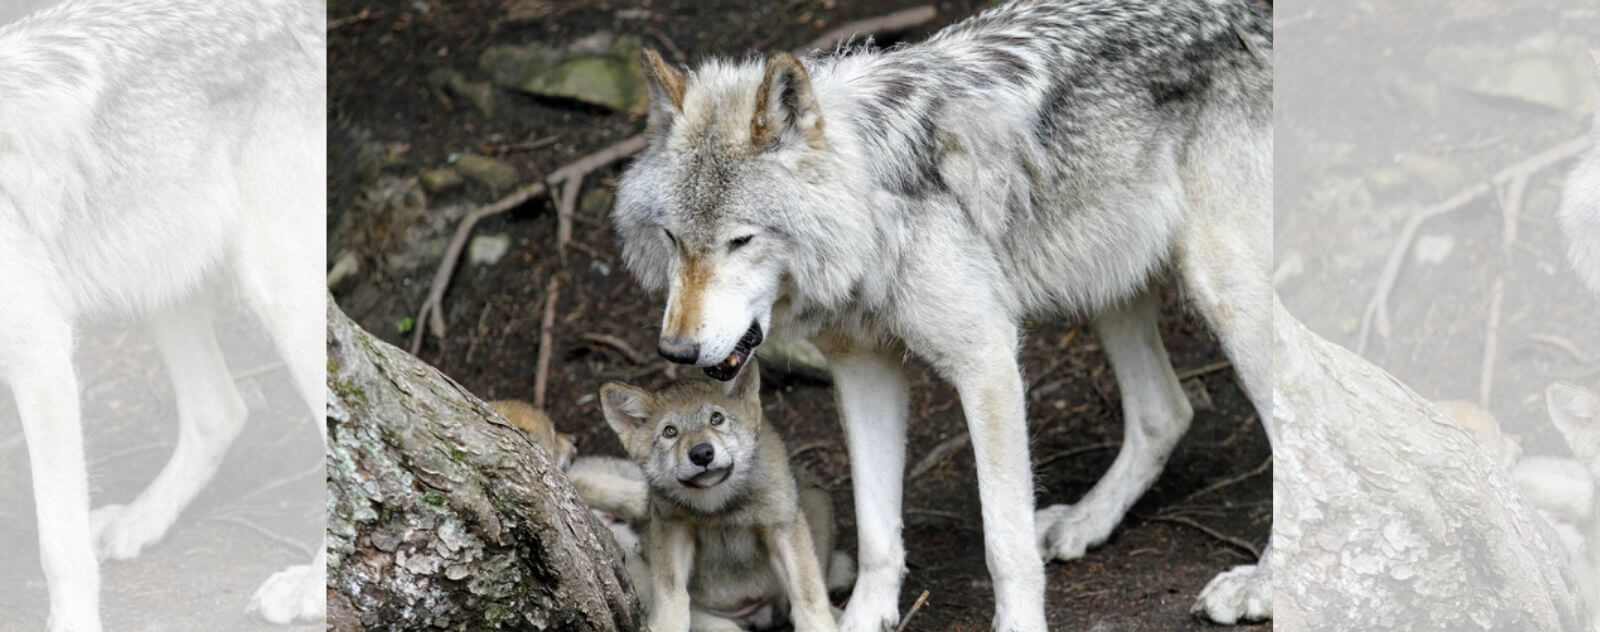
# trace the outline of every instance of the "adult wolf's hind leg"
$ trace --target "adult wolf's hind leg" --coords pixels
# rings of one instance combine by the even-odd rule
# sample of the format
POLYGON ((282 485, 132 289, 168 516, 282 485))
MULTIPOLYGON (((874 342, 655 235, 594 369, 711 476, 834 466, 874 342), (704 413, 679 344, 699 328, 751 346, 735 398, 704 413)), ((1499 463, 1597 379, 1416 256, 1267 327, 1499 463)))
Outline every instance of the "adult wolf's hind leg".
POLYGON ((201 293, 172 310, 154 316, 149 323, 174 387, 179 425, 177 445, 170 459, 150 485, 129 505, 106 505, 93 511, 91 521, 102 559, 127 560, 139 554, 142 549, 161 539, 190 501, 208 483, 246 420, 247 410, 229 372, 214 334, 210 298, 201 293))
MULTIPOLYGON (((1270 281, 1271 251, 1271 128, 1229 111, 1237 104, 1217 104, 1201 117, 1202 127, 1191 143, 1191 155, 1184 157, 1184 179, 1191 209, 1175 250, 1176 262, 1188 297, 1220 341, 1253 404, 1270 444, 1275 441, 1272 412, 1272 291, 1270 281)), ((1271 617, 1271 557, 1266 551, 1257 565, 1241 565, 1217 576, 1202 591, 1193 609, 1219 624, 1264 619, 1271 617)))
POLYGON ((7 300, 0 304, 0 382, 9 384, 21 421, 30 461, 42 563, 50 601, 49 629, 55 632, 101 630, 98 605, 100 579, 89 527, 89 499, 78 397, 78 387, 72 363, 73 333, 68 316, 55 308, 36 270, 9 266, 28 256, 27 248, 7 248, 4 233, 0 236, 0 284, 8 293, 7 300))
POLYGON ((1156 288, 1148 288, 1125 307, 1099 315, 1091 324, 1108 356, 1120 390, 1124 422, 1123 445, 1109 470, 1081 500, 1071 505, 1055 505, 1037 511, 1035 523, 1041 553, 1045 560, 1071 560, 1083 556, 1087 548, 1104 543, 1131 506, 1157 480, 1171 451, 1188 427, 1193 413, 1171 366, 1158 332, 1159 297, 1156 288))

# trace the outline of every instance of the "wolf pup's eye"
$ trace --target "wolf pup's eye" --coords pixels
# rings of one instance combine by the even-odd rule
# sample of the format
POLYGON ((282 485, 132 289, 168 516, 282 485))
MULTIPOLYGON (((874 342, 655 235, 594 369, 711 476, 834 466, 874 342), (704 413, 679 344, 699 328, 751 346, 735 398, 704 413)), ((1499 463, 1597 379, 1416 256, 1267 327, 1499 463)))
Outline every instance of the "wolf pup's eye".
POLYGON ((676 437, 678 433, 676 427, 670 425, 663 428, 662 432, 662 436, 669 439, 676 437))
POLYGON ((730 240, 729 245, 729 251, 733 252, 746 245, 752 240, 754 235, 746 235, 730 240))
POLYGON ((720 412, 712 412, 710 416, 710 424, 714 426, 720 426, 724 421, 724 415, 720 412))

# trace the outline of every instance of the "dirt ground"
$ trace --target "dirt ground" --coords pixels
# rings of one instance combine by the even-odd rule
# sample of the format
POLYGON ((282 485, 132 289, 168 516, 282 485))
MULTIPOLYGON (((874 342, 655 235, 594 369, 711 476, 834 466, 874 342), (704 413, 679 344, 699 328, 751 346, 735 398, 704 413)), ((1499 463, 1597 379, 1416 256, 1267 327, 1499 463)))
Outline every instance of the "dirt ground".
MULTIPOLYGON (((102 617, 107 630, 176 631, 185 630, 316 630, 319 626, 272 627, 244 614, 255 588, 270 575, 292 564, 305 564, 321 541, 325 495, 318 427, 265 338, 247 318, 220 318, 219 340, 251 417, 209 486, 199 494, 165 538, 132 560, 102 563, 102 617)), ((150 337, 136 324, 110 323, 88 327, 80 341, 77 360, 92 506, 130 502, 154 477, 174 449, 178 427, 171 386, 150 337)), ((15 409, 8 394, 0 393, 0 508, 0 626, 0 631, 44 630, 48 613, 47 594, 40 562, 28 457, 15 409)))
MULTIPOLYGON (((459 99, 447 105, 431 91, 425 76, 439 68, 455 69, 473 81, 484 79, 476 58, 488 45, 539 42, 557 46, 601 30, 639 36, 675 61, 788 49, 843 23, 909 6, 914 2, 751 2, 747 0, 547 3, 531 0, 388 3, 335 0, 329 10, 330 259, 359 261, 359 272, 334 287, 338 303, 365 328, 403 347, 450 232, 464 212, 505 194, 476 184, 433 198, 420 193, 415 177, 463 152, 489 153, 516 166, 524 183, 643 128, 642 119, 590 106, 496 90, 492 118, 459 99)), ((478 225, 475 235, 508 236, 511 249, 496 264, 461 264, 445 302, 446 336, 426 336, 419 355, 485 398, 531 398, 546 280, 562 274, 547 408, 563 430, 579 434, 581 454, 620 454, 620 447, 601 421, 594 395, 603 380, 622 379, 653 385, 665 381, 667 365, 653 356, 663 299, 643 293, 621 266, 607 216, 614 168, 588 179, 565 269, 553 253, 555 221, 551 203, 543 198, 478 225), (647 358, 642 364, 580 338, 584 333, 615 335, 647 358)), ((1053 629, 1168 630, 1204 627, 1187 613, 1198 591, 1214 574, 1254 556, 1187 523, 1198 524, 1259 547, 1271 526, 1271 469, 1199 496, 1195 492, 1265 464, 1270 455, 1264 433, 1215 342, 1170 291, 1162 333, 1197 407, 1196 419, 1161 477, 1107 544, 1075 562, 1049 565, 1049 621, 1053 629)), ((1041 505, 1073 501, 1087 490, 1111 462, 1122 431, 1116 386, 1094 339, 1081 324, 1064 320, 1030 324, 1022 358, 1028 378, 1032 451, 1041 505)), ((972 454, 965 448, 919 479, 907 481, 905 528, 909 571, 901 596, 903 614, 924 590, 930 598, 909 626, 915 630, 987 630, 994 605, 984 560, 972 454)), ((831 393, 825 385, 795 380, 765 386, 766 411, 806 462, 832 484, 844 549, 855 550, 848 466, 831 393)), ((965 427, 953 391, 924 369, 914 386, 909 463, 965 427)), ((973 11, 975 2, 941 2, 936 24, 905 35, 914 40, 973 11)))

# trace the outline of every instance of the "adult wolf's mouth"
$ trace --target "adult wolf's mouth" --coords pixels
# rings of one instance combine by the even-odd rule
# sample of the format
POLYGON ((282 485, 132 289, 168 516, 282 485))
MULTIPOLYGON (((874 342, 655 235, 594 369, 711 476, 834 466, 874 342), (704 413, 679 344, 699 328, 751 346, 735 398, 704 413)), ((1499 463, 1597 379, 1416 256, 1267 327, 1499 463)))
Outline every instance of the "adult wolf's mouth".
POLYGON ((731 474, 732 467, 729 466, 720 468, 709 469, 688 478, 679 478, 680 483, 688 487, 698 488, 703 489, 712 487, 726 480, 731 474))
POLYGON ((748 362, 752 353, 765 339, 759 323, 753 321, 750 327, 740 339, 733 350, 723 361, 715 365, 704 367, 703 371, 707 376, 720 381, 728 381, 737 376, 741 367, 748 362))

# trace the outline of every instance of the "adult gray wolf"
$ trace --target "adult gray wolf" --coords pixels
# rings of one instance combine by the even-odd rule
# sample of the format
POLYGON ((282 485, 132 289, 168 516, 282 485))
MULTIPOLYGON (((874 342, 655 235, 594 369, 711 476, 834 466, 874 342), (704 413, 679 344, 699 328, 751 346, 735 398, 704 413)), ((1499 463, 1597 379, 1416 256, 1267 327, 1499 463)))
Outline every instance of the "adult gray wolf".
MULTIPOLYGON (((101 630, 96 548, 101 558, 129 559, 161 538, 184 507, 206 483, 247 416, 212 332, 210 294, 221 289, 240 297, 270 336, 314 415, 323 416, 325 116, 324 4, 313 0, 85 0, 67 2, 0 28, 0 288, 0 378, 13 392, 29 451, 43 567, 49 589, 51 630, 101 630), (173 380, 180 427, 178 445, 162 472, 133 502, 90 511, 73 355, 76 323, 95 318, 146 320, 173 380)), ((251 606, 271 621, 322 617, 324 563, 321 556, 266 579, 251 606)))
POLYGON ((639 469, 648 492, 648 515, 644 520, 644 558, 648 563, 646 603, 651 630, 656 632, 732 630, 768 625, 786 605, 796 630, 834 630, 835 624, 826 589, 832 550, 833 529, 831 504, 825 491, 813 485, 797 483, 781 438, 762 413, 759 398, 759 372, 753 364, 724 386, 706 379, 681 380, 654 392, 615 382, 604 385, 599 392, 604 416, 639 469))
MULTIPOLYGON (((767 334, 815 339, 832 366, 852 466, 859 539, 858 578, 840 628, 875 631, 894 624, 905 555, 900 537, 907 402, 906 355, 922 357, 957 388, 975 449, 988 567, 995 586, 995 630, 1045 630, 1043 558, 1072 559, 1104 540, 1157 475, 1192 415, 1158 337, 1153 280, 1170 267, 1233 361, 1270 436, 1271 9, 1249 0, 1180 0, 1156 2, 1016 0, 948 27, 924 43, 877 52, 854 49, 799 59, 782 53, 763 60, 709 61, 686 74, 645 53, 649 93, 648 147, 626 169, 613 213, 626 265, 648 290, 668 292, 659 346, 662 355, 727 380, 767 334), (1088 315, 1109 357, 1122 393, 1125 433, 1120 453, 1104 478, 1080 502, 1034 512, 1022 374, 1016 357, 1023 318, 1088 315)), ((1198 609, 1223 622, 1269 616, 1270 565, 1263 561, 1222 574, 1203 590, 1198 609)))

